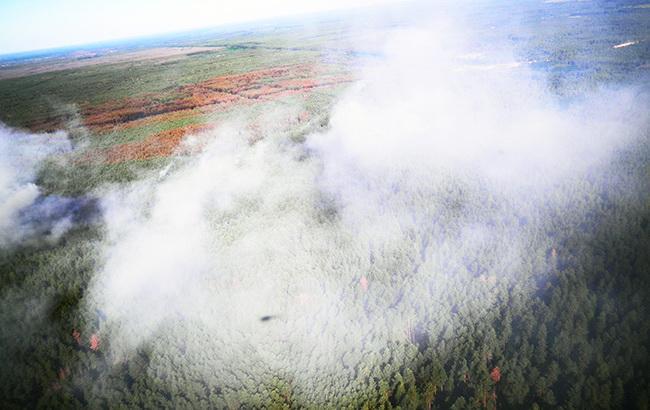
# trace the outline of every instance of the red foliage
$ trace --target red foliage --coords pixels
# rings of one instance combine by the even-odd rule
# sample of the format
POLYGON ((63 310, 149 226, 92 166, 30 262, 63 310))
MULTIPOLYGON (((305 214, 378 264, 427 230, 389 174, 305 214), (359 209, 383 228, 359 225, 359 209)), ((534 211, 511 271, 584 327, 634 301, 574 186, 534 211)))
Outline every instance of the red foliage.
POLYGON ((364 292, 368 290, 369 282, 365 275, 361 275, 363 276, 360 279, 360 285, 364 292))
POLYGON ((500 381, 501 375, 500 369, 499 367, 495 367, 491 372, 490 375, 491 379, 496 383, 500 381))
POLYGON ((81 335, 79 331, 75 329, 73 329, 72 334, 72 336, 79 346, 80 344, 81 346, 81 335))
POLYGON ((100 341, 100 340, 97 334, 92 334, 91 338, 90 339, 90 348, 91 350, 96 351, 99 349, 100 341))

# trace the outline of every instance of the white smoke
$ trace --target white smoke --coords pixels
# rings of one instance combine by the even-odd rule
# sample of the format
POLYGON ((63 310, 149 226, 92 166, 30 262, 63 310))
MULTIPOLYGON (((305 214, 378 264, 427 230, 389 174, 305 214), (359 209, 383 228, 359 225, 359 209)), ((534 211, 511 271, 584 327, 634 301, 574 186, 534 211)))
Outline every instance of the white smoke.
MULTIPOLYGON (((32 227, 21 219, 21 212, 34 204, 40 194, 40 188, 34 183, 39 168, 44 160, 52 155, 64 153, 72 149, 66 133, 60 132, 49 134, 32 134, 10 129, 0 123, 0 246, 4 247, 18 242, 31 233, 32 227)), ((67 228, 69 222, 61 221, 53 227, 52 236, 60 236, 67 228)))
POLYGON ((437 218, 433 206, 441 196, 438 190, 450 181, 479 182, 492 195, 500 196, 519 208, 532 201, 543 201, 557 184, 580 178, 591 169, 604 166, 616 150, 632 142, 648 124, 646 105, 634 89, 596 91, 568 105, 557 100, 526 66, 482 71, 480 63, 467 64, 464 52, 472 46, 455 34, 448 24, 441 29, 408 29, 395 31, 387 44, 385 60, 366 69, 361 80, 347 93, 334 109, 329 132, 308 138, 308 147, 322 160, 323 170, 319 182, 323 190, 336 198, 347 225, 370 230, 369 239, 384 234, 388 238, 403 240, 396 233, 405 230, 404 220, 415 230, 421 229, 423 218, 437 218), (416 197, 429 198, 413 208, 408 206, 416 197), (429 209, 419 208, 427 202, 429 209))
POLYGON ((90 305, 106 314, 105 330, 118 359, 144 342, 162 350, 182 345, 188 361, 217 363, 219 378, 250 378, 252 367, 293 377, 304 384, 299 389, 306 400, 316 400, 312 388, 326 378, 333 392, 352 387, 350 379, 326 376, 345 374, 390 341, 403 340, 413 323, 424 322, 433 333, 436 323, 454 321, 442 301, 457 297, 460 307, 474 313, 494 303, 492 294, 481 290, 482 283, 512 280, 523 252, 535 239, 536 207, 555 193, 555 186, 570 184, 606 163, 614 152, 632 141, 636 132, 647 125, 647 107, 636 105, 634 90, 597 92, 567 106, 557 102, 524 66, 494 70, 476 70, 459 57, 473 51, 444 24, 444 29, 410 29, 393 32, 382 60, 365 68, 359 81, 342 98, 333 111, 329 131, 308 136, 304 144, 291 141, 280 120, 293 118, 300 109, 277 112, 255 123, 264 125, 262 140, 246 131, 246 117, 201 137, 209 141, 203 153, 159 180, 147 180, 110 194, 105 201, 108 238, 105 263, 94 284, 90 305), (534 226, 525 232, 502 222, 515 213, 529 218, 534 226), (480 262, 486 272, 469 272, 464 266, 480 262))

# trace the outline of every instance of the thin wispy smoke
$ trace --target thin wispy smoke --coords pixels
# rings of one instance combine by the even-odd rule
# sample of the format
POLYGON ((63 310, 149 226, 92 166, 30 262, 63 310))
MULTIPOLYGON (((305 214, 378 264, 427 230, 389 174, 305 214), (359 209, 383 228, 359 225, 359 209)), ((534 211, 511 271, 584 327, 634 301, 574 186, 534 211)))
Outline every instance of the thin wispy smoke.
MULTIPOLYGON (((534 243, 543 222, 536 216, 558 185, 572 184, 588 173, 605 167, 616 150, 634 141, 636 131, 648 123, 647 106, 640 103, 634 90, 600 91, 569 103, 559 103, 525 66, 477 69, 461 57, 472 50, 450 24, 391 32, 383 58, 362 70, 361 80, 345 93, 333 111, 328 131, 307 136, 305 143, 294 143, 280 124, 296 115, 302 107, 274 112, 260 122, 262 138, 246 130, 247 116, 200 137, 208 143, 201 154, 159 178, 142 181, 107 194, 103 202, 107 224, 105 259, 87 302, 91 312, 98 308, 106 319, 102 329, 109 337, 117 361, 149 341, 157 349, 174 348, 181 339, 189 361, 198 357, 227 369, 231 378, 266 377, 247 373, 252 363, 291 377, 304 386, 303 393, 309 399, 309 386, 325 374, 343 374, 390 341, 403 340, 413 323, 425 323, 432 333, 436 324, 455 320, 437 301, 458 298, 462 307, 476 312, 495 303, 491 295, 474 288, 456 289, 474 276, 485 282, 515 280, 523 249, 534 243), (530 222, 524 230, 504 222, 516 213, 530 222), (480 259, 482 272, 463 268, 480 259)), ((333 392, 354 386, 345 379, 331 378, 333 392)))

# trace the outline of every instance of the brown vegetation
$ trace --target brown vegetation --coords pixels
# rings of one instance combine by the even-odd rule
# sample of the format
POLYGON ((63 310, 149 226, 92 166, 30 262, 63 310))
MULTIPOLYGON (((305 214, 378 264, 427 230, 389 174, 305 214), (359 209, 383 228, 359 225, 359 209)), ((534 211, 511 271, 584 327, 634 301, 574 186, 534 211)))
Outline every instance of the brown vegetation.
POLYGON ((494 367, 490 374, 490 378, 491 378, 493 382, 497 383, 500 381, 501 377, 501 372, 499 367, 494 367))
POLYGON ((204 125, 192 125, 165 131, 154 134, 142 141, 135 142, 116 145, 107 149, 97 150, 90 153, 86 159, 91 160, 100 160, 107 163, 117 163, 135 160, 142 160, 160 157, 166 157, 172 155, 183 140, 186 135, 198 133, 210 128, 204 125))
POLYGON ((98 106, 88 107, 82 111, 85 125, 96 131, 112 130, 115 126, 126 127, 131 123, 141 125, 153 117, 159 120, 170 116, 183 118, 186 114, 198 109, 214 110, 219 109, 226 109, 238 104, 249 104, 261 99, 273 99, 290 95, 306 93, 315 88, 328 87, 352 81, 351 76, 325 76, 317 78, 319 74, 312 66, 296 65, 253 71, 241 74, 221 76, 199 83, 179 87, 176 91, 179 97, 165 101, 160 95, 146 95, 141 97, 109 102, 98 106))
MULTIPOLYGON (((290 65, 215 77, 203 82, 181 86, 162 95, 156 94, 147 94, 136 97, 110 101, 104 104, 82 107, 80 115, 83 119, 83 124, 95 134, 101 134, 159 123, 190 118, 216 111, 228 110, 237 106, 250 105, 294 95, 306 95, 316 88, 332 87, 344 83, 353 81, 352 76, 334 75, 312 65, 290 65)), ((172 155, 177 149, 186 135, 199 133, 210 127, 194 124, 153 134, 139 141, 120 144, 105 148, 92 150, 83 157, 83 161, 97 161, 111 164, 137 160, 144 160, 172 155)), ((32 127, 43 131, 55 129, 60 119, 51 118, 36 124, 32 127)), ((258 124, 251 124, 251 144, 259 139, 260 132, 256 128, 258 124)), ((310 114, 303 112, 297 122, 305 121, 310 114)))
POLYGON ((97 351, 99 350, 100 342, 99 336, 96 334, 92 334, 90 338, 89 345, 90 349, 93 351, 97 351))

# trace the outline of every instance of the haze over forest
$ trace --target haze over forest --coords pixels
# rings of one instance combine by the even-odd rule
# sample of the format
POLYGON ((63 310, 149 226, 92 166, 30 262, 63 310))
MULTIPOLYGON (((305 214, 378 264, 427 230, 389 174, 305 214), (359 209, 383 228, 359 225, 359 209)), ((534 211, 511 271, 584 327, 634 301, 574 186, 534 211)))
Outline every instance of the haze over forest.
POLYGON ((409 2, 208 29, 0 58, 0 352, 0 408, 427 408, 648 408, 650 401, 649 325, 650 281, 650 99, 650 5, 639 1, 527 1, 409 2))

